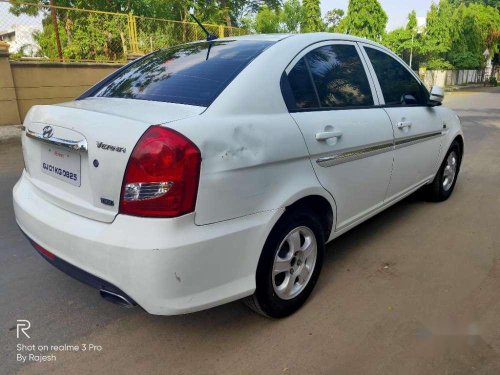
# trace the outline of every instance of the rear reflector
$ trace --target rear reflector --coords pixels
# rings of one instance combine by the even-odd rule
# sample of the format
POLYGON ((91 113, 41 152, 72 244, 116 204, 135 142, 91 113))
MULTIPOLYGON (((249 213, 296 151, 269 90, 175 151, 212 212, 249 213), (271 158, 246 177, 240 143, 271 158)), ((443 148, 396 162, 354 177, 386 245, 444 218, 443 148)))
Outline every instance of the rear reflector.
POLYGON ((56 256, 52 253, 44 248, 38 244, 32 241, 31 241, 33 246, 37 251, 51 260, 55 260, 56 258, 56 256))

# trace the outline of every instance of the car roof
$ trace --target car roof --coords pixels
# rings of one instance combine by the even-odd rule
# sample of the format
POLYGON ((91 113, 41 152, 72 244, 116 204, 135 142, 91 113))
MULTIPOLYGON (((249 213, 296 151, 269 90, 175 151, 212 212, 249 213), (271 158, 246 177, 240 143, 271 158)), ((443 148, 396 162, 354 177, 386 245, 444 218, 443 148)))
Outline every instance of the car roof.
POLYGON ((215 40, 240 40, 263 41, 269 41, 276 42, 294 35, 295 34, 289 34, 278 33, 274 34, 251 34, 239 36, 230 36, 222 38, 218 38, 215 40))
POLYGON ((297 34, 299 33, 289 34, 252 34, 220 38, 217 40, 241 40, 264 41, 268 41, 277 42, 284 39, 291 38, 298 42, 308 43, 312 43, 324 40, 337 40, 359 42, 382 46, 371 40, 354 36, 352 35, 335 33, 319 32, 316 33, 305 33, 297 34))

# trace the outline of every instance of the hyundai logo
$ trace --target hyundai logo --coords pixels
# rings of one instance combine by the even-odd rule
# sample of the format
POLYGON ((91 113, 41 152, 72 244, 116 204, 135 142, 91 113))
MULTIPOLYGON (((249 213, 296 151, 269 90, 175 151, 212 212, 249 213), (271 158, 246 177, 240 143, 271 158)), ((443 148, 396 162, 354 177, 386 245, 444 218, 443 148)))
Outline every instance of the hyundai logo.
POLYGON ((50 126, 45 126, 43 129, 43 138, 51 138, 53 134, 53 128, 50 126))

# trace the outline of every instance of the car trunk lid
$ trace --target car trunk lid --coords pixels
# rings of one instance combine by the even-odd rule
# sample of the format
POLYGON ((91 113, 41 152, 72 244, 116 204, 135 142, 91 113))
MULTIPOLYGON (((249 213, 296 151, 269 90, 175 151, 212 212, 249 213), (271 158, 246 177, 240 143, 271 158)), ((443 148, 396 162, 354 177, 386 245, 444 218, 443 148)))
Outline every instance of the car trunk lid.
POLYGON ((109 98, 91 98, 57 105, 32 107, 24 123, 25 131, 22 140, 27 176, 45 199, 62 208, 88 218, 105 222, 112 222, 118 211, 123 178, 130 154, 140 137, 151 125, 162 124, 201 114, 206 107, 201 107, 169 103, 138 100, 109 98))

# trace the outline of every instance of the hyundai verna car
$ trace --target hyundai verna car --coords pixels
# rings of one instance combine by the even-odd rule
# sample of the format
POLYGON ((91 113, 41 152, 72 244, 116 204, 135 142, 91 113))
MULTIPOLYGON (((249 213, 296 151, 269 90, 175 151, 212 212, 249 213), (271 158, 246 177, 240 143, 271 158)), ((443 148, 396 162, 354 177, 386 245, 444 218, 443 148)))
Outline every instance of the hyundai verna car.
POLYGON ((325 244, 422 187, 429 200, 442 201, 451 196, 459 171, 464 145, 459 117, 441 105, 443 91, 435 86, 429 93, 417 76, 396 55, 374 42, 346 35, 319 33, 296 35, 257 35, 198 42, 156 51, 122 67, 75 100, 63 104, 34 106, 26 117, 22 138, 25 169, 13 192, 17 223, 41 255, 59 269, 99 289, 104 298, 127 305, 139 305, 151 314, 173 315, 197 311, 242 298, 255 310, 270 317, 284 317, 296 311, 311 294, 321 271, 325 244))

